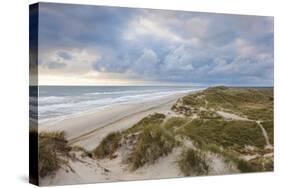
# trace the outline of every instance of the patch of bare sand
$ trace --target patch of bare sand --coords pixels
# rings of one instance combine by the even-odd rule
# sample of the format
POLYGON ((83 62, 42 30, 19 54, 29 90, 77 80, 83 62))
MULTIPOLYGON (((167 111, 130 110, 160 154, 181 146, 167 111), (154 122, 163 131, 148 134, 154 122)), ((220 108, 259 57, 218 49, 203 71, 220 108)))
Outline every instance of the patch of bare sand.
POLYGON ((176 162, 176 160, 181 151, 181 148, 175 148, 171 153, 166 156, 161 157, 152 164, 148 164, 132 172, 128 167, 128 165, 124 163, 122 157, 120 155, 114 159, 108 159, 96 160, 86 157, 76 161, 69 161, 69 167, 61 168, 55 175, 40 179, 40 185, 42 186, 74 184, 106 182, 138 180, 151 179, 168 178, 179 177, 183 176, 180 171, 176 162))
POLYGON ((239 116, 235 114, 230 113, 222 111, 216 111, 216 113, 226 119, 238 120, 245 121, 249 121, 249 119, 239 116))

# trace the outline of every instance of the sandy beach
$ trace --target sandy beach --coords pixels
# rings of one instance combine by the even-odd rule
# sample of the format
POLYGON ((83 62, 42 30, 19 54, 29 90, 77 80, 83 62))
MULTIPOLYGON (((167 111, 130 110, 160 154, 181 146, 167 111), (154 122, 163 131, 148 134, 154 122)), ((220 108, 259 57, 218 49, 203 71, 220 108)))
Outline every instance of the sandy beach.
POLYGON ((151 100, 143 102, 138 102, 127 104, 118 104, 107 107, 95 112, 82 114, 77 117, 71 117, 67 119, 62 120, 58 122, 47 122, 39 126, 39 132, 44 131, 65 131, 67 139, 71 145, 78 145, 90 150, 94 149, 100 142, 105 136, 111 132, 124 130, 128 128, 136 123, 144 117, 154 112, 164 113, 168 115, 173 112, 170 110, 172 106, 178 99, 186 94, 180 93, 182 94, 176 94, 166 97, 162 97, 155 100, 151 100))

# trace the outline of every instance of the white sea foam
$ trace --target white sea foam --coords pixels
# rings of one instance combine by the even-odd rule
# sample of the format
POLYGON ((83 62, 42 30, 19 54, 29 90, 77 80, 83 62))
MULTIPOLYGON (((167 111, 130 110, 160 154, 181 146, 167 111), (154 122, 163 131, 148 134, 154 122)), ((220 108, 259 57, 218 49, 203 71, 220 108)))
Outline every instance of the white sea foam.
MULTIPOLYGON (((55 96, 54 93, 56 92, 51 93, 54 95, 46 96, 47 95, 41 96, 39 94, 38 103, 38 108, 39 122, 42 122, 52 120, 56 120, 60 119, 80 113, 87 112, 92 112, 101 108, 112 105, 116 104, 131 103, 137 103, 145 101, 154 100, 162 97, 166 97, 178 93, 188 93, 197 89, 164 89, 166 88, 158 90, 157 89, 141 90, 137 90, 111 91, 87 92, 75 94, 69 92, 68 96, 66 91, 64 97, 63 95, 55 96)), ((37 110, 36 105, 30 108, 32 110, 37 110)), ((34 98, 30 100, 35 103, 37 99, 34 98)))
POLYGON ((152 93, 158 91, 156 90, 135 90, 131 91, 127 90, 128 91, 119 91, 103 92, 96 92, 86 93, 83 95, 106 95, 121 94, 125 94, 140 93, 152 93))
POLYGON ((43 104, 43 105, 47 103, 47 104, 56 103, 60 103, 67 102, 68 98, 67 100, 67 97, 53 96, 49 96, 45 97, 39 97, 39 101, 38 99, 39 104, 43 104))

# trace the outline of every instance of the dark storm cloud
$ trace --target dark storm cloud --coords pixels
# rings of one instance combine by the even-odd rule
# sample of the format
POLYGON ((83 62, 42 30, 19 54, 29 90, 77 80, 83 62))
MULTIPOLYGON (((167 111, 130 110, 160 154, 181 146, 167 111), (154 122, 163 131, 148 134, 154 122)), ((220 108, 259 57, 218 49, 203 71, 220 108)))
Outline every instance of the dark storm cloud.
POLYGON ((96 57, 92 64, 92 71, 103 73, 121 73, 123 77, 127 75, 127 79, 137 78, 146 81, 185 83, 216 84, 247 85, 273 85, 273 17, 199 13, 192 12, 121 8, 41 3, 40 8, 40 49, 43 56, 53 50, 57 50, 55 56, 66 65, 62 67, 61 62, 42 60, 51 69, 64 69, 70 60, 72 64, 77 63, 77 68, 84 63, 79 61, 75 53, 76 60, 72 61, 71 49, 80 49, 82 57, 88 49, 93 50, 87 56, 94 51, 96 57))
POLYGON ((83 5, 67 5, 63 4, 41 3, 40 6, 40 38, 42 41, 42 45, 50 46, 59 45, 68 45, 72 47, 75 45, 78 47, 82 46, 97 45, 107 45, 111 46, 118 43, 120 34, 121 34, 125 24, 127 20, 131 18, 136 12, 129 9, 126 9, 122 11, 118 9, 110 7, 87 6, 83 5))

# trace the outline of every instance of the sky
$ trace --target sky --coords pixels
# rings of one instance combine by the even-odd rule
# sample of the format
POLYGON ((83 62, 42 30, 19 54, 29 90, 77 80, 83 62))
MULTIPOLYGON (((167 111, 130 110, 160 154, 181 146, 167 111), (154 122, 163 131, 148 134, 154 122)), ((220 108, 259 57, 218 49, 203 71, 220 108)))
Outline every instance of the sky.
POLYGON ((39 85, 222 85, 273 86, 274 58, 273 50, 274 34, 274 17, 237 15, 178 11, 111 7, 41 3, 39 9, 39 42, 38 61, 39 85))

